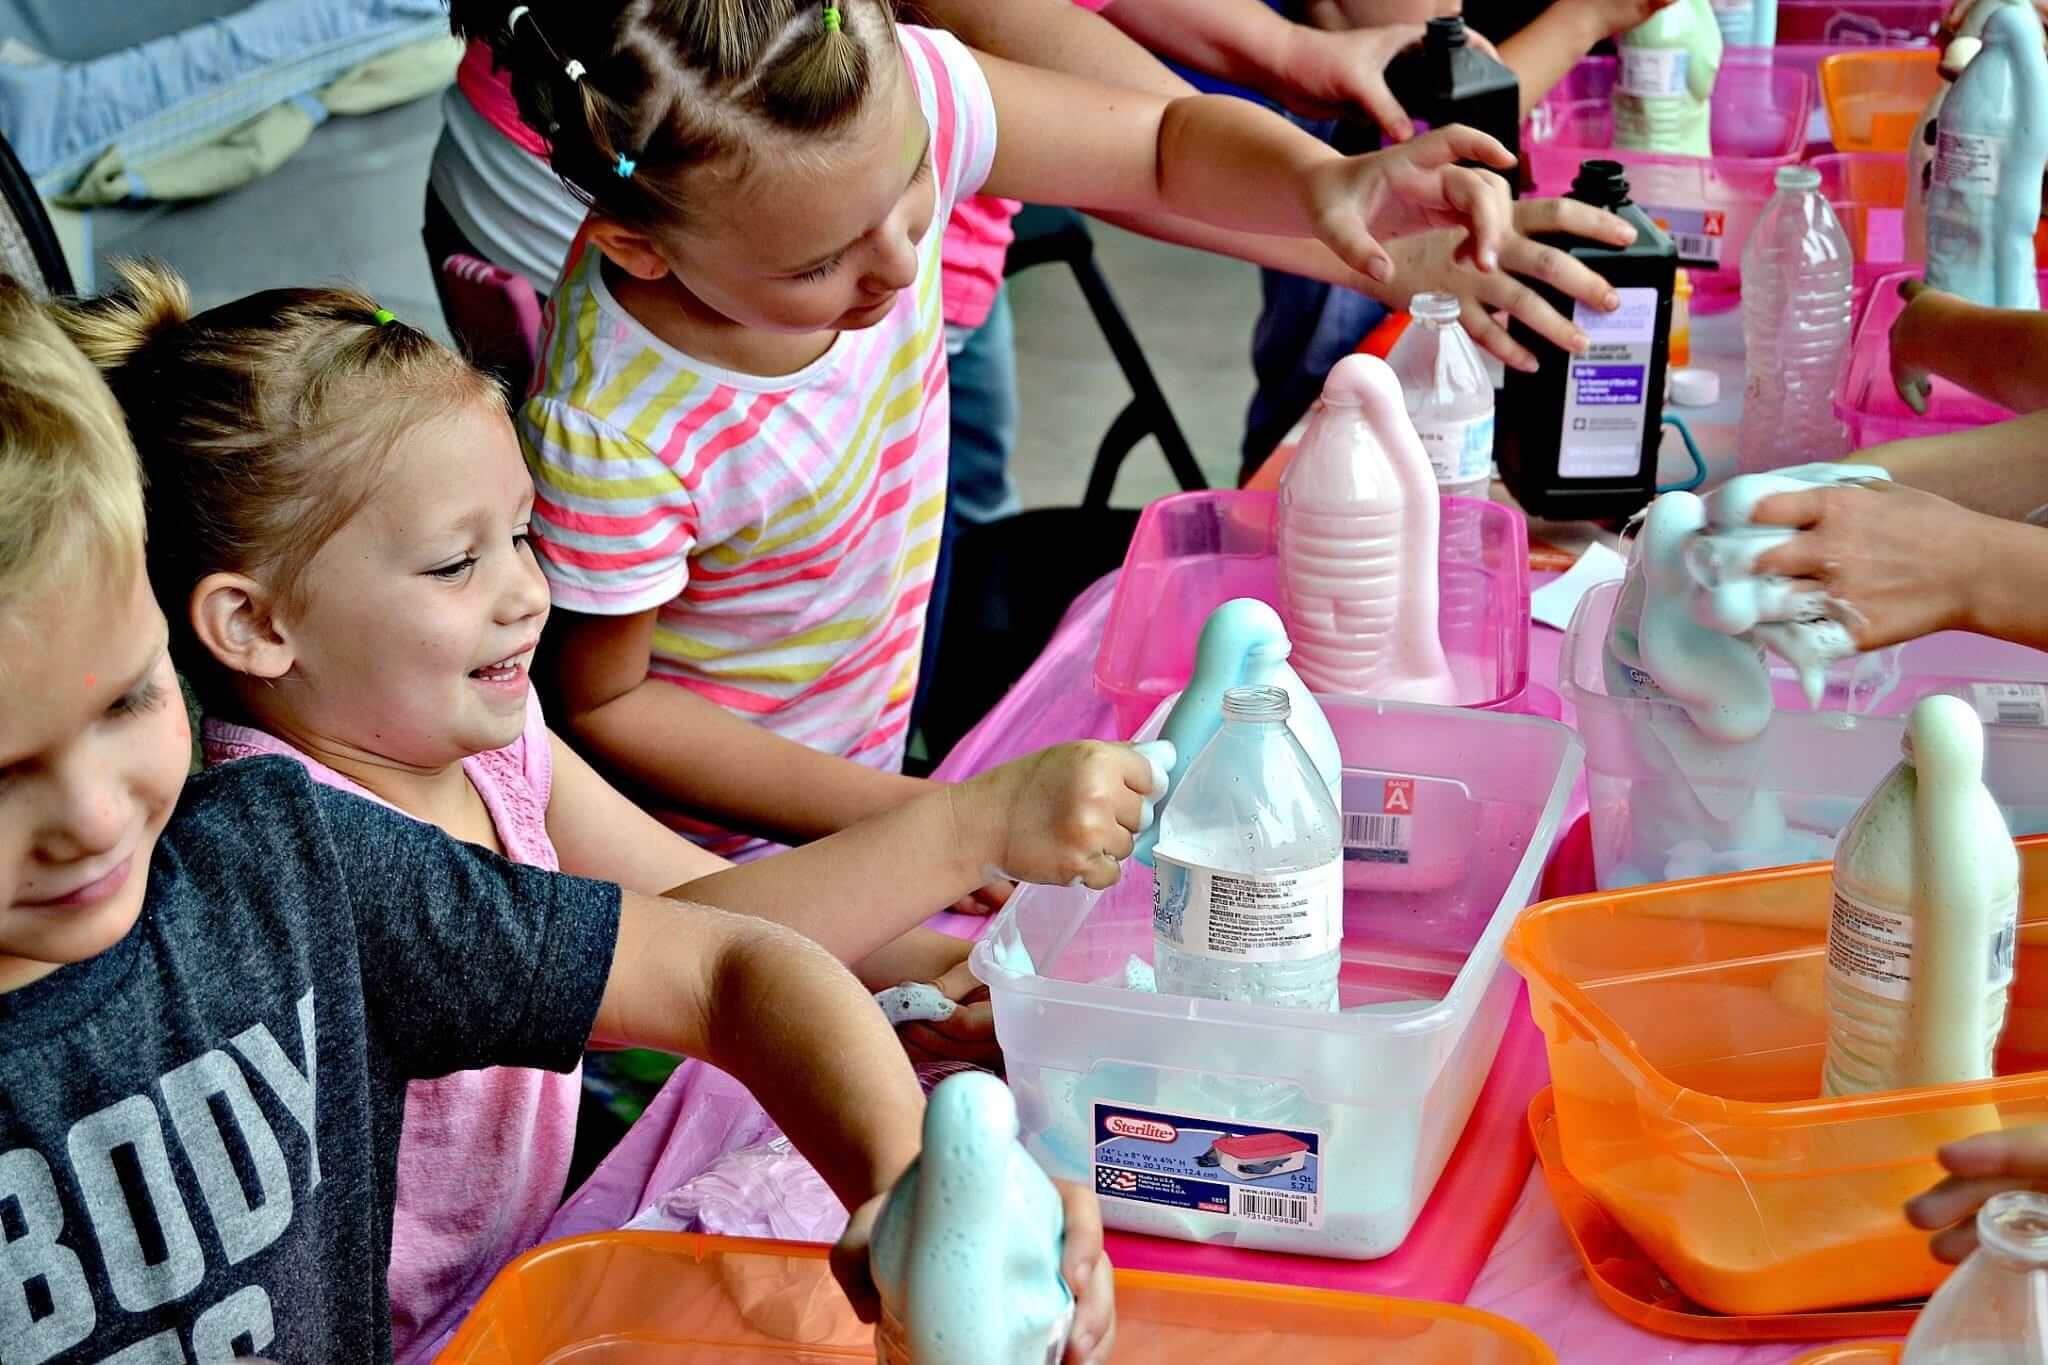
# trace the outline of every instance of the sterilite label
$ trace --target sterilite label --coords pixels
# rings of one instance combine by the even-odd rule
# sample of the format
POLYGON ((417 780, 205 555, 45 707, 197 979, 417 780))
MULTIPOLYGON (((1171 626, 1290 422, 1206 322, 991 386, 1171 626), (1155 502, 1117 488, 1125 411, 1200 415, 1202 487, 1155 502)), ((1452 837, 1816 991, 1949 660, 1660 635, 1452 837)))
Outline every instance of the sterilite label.
POLYGON ((1412 834, 1416 788, 1416 778, 1385 778, 1381 788, 1380 809, 1376 811, 1345 811, 1344 857, 1347 862, 1405 865, 1411 862, 1412 834))
POLYGON ((1154 1205, 1230 1218, 1243 1222, 1315 1230, 1322 1224, 1320 1181, 1323 1154, 1321 1134, 1313 1130, 1273 1129, 1234 1121, 1162 1112, 1099 1102, 1093 1108, 1093 1184, 1102 1200, 1154 1205))
POLYGON ((1588 350, 1569 359, 1558 467, 1559 475, 1570 478, 1628 478, 1636 475, 1642 460, 1648 373, 1654 348, 1658 308, 1658 290, 1647 287, 1618 288, 1620 304, 1612 313, 1604 313, 1584 303, 1576 304, 1573 321, 1588 338, 1588 350))
POLYGON ((1328 953, 1340 946, 1342 927, 1342 862, 1295 872, 1254 875, 1234 873, 1180 861, 1162 852, 1155 854, 1154 900, 1155 932, 1188 952, 1222 960, 1259 963, 1303 961, 1328 953))
POLYGON ((1944 131, 1939 131, 1932 177, 1935 186, 1951 190, 1989 195, 1997 191, 2005 139, 1994 136, 1944 131))
POLYGON ((1685 94, 1689 55, 1684 49, 1647 49, 1621 45, 1618 88, 1626 95, 1650 98, 1685 94))
POLYGON ((2037 684, 1980 684, 1972 684, 1972 697, 1979 716, 1984 724, 2041 728, 2048 727, 2048 686, 2037 684))
POLYGON ((1672 238, 1681 263, 1689 267, 1718 269, 1722 263, 1726 232, 1726 214, 1720 210, 1689 209, 1644 205, 1644 211, 1672 238))

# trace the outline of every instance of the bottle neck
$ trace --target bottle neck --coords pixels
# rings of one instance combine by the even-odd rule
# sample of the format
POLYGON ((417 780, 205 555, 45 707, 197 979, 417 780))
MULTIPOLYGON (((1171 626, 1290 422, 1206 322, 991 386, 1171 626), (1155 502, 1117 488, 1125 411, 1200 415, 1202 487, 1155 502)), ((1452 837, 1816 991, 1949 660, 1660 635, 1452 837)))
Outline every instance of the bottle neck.
POLYGON ((2022 1272, 2048 1270, 2048 1194, 2031 1191, 2015 1191, 1993 1196, 1980 1211, 1976 1222, 1982 1254, 2006 1268, 2022 1272))

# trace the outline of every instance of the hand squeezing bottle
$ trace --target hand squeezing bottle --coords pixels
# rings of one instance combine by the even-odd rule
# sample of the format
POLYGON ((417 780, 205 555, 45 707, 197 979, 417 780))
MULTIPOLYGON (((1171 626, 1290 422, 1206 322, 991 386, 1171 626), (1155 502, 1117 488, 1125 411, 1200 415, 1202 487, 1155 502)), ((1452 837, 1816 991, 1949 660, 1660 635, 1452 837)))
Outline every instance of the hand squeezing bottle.
POLYGON ((1440 513, 1436 479, 1410 419, 1394 372, 1376 357, 1353 354, 1332 368, 1298 453, 1283 475, 1279 497, 1277 548, 1280 606, 1294 650, 1293 665, 1311 688, 1324 693, 1445 704, 1456 701, 1456 688, 1439 634, 1437 560, 1440 513))
POLYGON ((1984 731, 1973 708, 1958 698, 1936 694, 1917 703, 1909 719, 1903 760, 1864 804, 1840 838, 1834 864, 1834 903, 1828 937, 1826 996, 1829 1026, 1824 1075, 1825 1094, 1840 1095, 1987 1079, 2004 1020, 2015 955, 2019 859, 2001 812, 1983 783, 1984 731))
POLYGON ((879 1365, 1056 1365, 1065 1349, 1075 1303, 1060 1270, 1064 1241, 1064 1211, 1058 1191, 1020 1144, 1016 1105, 1007 1085, 979 1070, 947 1078, 931 1094, 923 1123, 923 1152, 898 1181, 885 1202, 873 1232, 871 1266, 884 1308, 876 1339, 879 1365))
POLYGON ((1711 156, 1711 98, 1723 57, 1724 40, 1710 0, 1679 0, 1616 39, 1620 66, 1612 100, 1615 148, 1625 150, 1702 157, 1711 156))
POLYGON ((2031 4, 2023 1, 1993 7, 1982 19, 1982 47, 1959 74, 1940 105, 1933 159, 1924 198, 1928 284, 1984 306, 2033 309, 2040 306, 2033 239, 2041 213, 2043 172, 2048 166, 2048 60, 2041 21, 2031 4))

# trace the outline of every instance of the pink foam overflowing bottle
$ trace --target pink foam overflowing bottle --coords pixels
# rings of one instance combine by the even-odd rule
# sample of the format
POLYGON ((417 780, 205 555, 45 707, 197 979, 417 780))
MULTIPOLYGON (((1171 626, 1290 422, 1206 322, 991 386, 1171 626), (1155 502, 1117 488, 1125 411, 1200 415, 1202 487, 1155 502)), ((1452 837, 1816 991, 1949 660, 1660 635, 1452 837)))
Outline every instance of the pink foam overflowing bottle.
POLYGON ((1332 368, 1299 449, 1280 483, 1277 539, 1280 605, 1299 675, 1315 692, 1451 705, 1457 691, 1439 634, 1438 585, 1439 496, 1435 475, 1414 428, 1392 369, 1376 357, 1354 353, 1332 368))

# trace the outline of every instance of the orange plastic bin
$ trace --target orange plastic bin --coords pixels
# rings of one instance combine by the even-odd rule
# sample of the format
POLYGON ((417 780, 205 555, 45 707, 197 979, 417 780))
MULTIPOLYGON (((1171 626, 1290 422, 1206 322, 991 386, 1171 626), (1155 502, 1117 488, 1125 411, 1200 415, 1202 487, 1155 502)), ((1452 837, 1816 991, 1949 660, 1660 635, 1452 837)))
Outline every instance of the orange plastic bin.
MULTIPOLYGON (((439 1365, 721 1365, 734 1361, 823 1365, 842 1360, 873 1360, 872 1330, 857 1322, 830 1273, 823 1246, 620 1231, 566 1240, 537 1249, 505 1268, 438 1360, 439 1365)), ((1555 1365, 1556 1356, 1526 1329, 1472 1309, 1332 1292, 1126 1271, 1117 1273, 1119 1328, 1115 1365, 1332 1365, 1336 1362, 1373 1362, 1377 1365, 1555 1365)))
POLYGON ((1837 53, 1823 58, 1819 68, 1821 90, 1833 143, 1842 152, 1904 152, 1920 116, 1940 87, 1939 50, 1931 48, 1837 53))
POLYGON ((1828 865, 1773 870, 1569 898, 1526 910, 1509 938, 1507 958, 1528 979, 1533 1015, 1547 1038, 1562 1159, 1570 1174, 1690 1299, 1725 1314, 1805 1313, 1921 1297, 1947 1274, 1903 1217, 1902 1203, 1941 1178, 1931 1153, 1942 1143, 1996 1127, 2047 1122, 2048 1118, 2048 837, 2022 840, 2022 930, 2008 1022, 1992 1081, 1838 1099, 1818 1098, 1824 1048, 1823 969, 1831 884, 1828 865))

